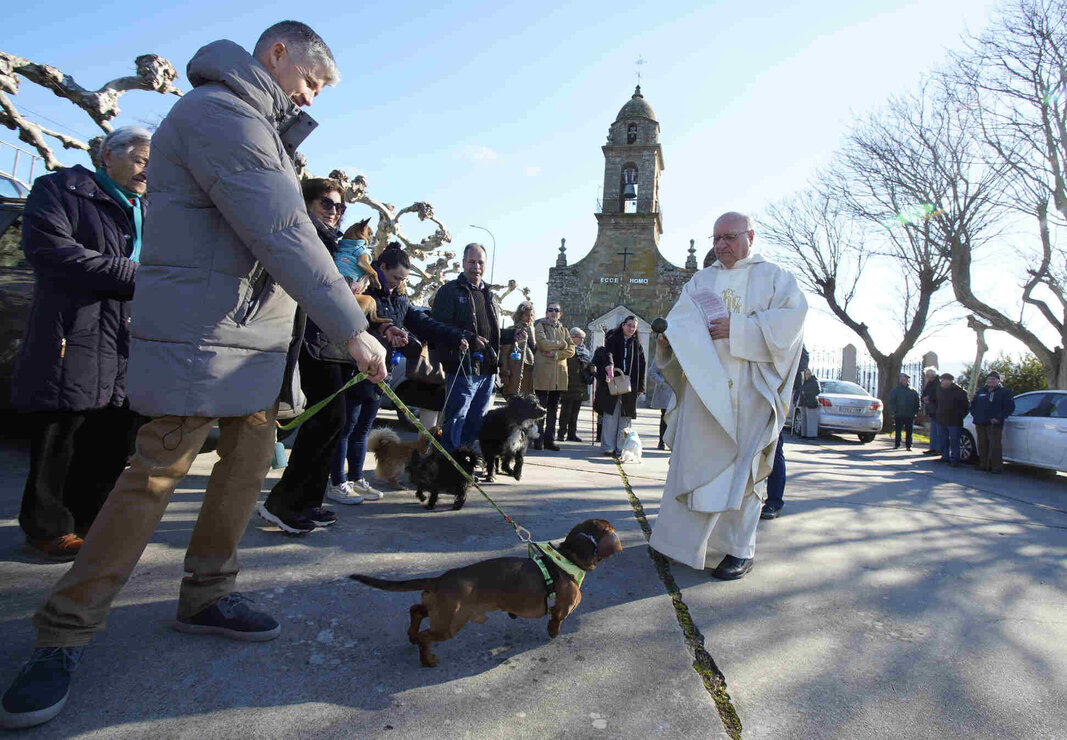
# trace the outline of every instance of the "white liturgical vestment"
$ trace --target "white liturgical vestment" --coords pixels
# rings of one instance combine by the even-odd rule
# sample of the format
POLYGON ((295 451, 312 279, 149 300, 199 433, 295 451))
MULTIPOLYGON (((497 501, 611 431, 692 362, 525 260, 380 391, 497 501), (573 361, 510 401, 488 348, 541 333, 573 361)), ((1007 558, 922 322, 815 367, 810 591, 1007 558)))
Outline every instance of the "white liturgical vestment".
POLYGON ((660 509, 650 542, 655 550, 697 569, 717 564, 723 553, 745 558, 754 556, 755 532, 779 433, 786 418, 793 382, 801 355, 807 303, 793 276, 757 255, 750 255, 727 270, 718 262, 694 275, 668 316, 670 349, 657 348, 657 361, 664 377, 675 392, 676 403, 668 412, 665 439, 672 452, 660 509), (705 310, 708 294, 720 299, 731 319, 728 339, 711 340, 705 310), (709 559, 708 549, 721 553, 709 559))

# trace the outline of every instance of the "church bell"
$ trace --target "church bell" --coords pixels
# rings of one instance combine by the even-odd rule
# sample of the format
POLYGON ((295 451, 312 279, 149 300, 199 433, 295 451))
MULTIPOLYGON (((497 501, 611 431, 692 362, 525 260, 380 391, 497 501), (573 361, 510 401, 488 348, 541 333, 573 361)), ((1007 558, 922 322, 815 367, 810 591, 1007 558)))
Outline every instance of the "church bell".
POLYGON ((631 183, 627 183, 624 187, 622 194, 622 198, 625 200, 633 200, 637 198, 637 193, 635 185, 631 183))

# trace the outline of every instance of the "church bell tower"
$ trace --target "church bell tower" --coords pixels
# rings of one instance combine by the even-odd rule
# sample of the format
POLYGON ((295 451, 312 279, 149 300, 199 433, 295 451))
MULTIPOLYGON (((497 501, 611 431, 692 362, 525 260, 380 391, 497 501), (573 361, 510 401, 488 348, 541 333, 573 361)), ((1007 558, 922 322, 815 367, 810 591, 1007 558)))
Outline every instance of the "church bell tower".
POLYGON ((659 124, 651 107, 645 100, 638 85, 632 97, 620 110, 615 121, 609 128, 608 141, 602 148, 605 159, 605 169, 601 213, 597 215, 602 230, 605 226, 605 219, 599 216, 608 216, 607 225, 612 225, 611 217, 621 214, 644 216, 638 221, 647 221, 653 232, 653 239, 656 244, 663 229, 659 203, 659 175, 664 168, 662 149, 659 142, 659 124))

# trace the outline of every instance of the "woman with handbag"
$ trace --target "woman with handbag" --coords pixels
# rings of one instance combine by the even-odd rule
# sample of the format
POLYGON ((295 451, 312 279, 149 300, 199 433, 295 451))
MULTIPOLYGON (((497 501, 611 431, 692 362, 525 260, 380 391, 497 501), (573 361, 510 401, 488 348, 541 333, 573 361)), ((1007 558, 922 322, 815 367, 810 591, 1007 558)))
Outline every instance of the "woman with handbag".
POLYGON ((503 395, 505 399, 517 394, 525 395, 533 392, 534 368, 536 347, 534 341, 534 308, 532 303, 523 300, 518 306, 513 315, 513 326, 501 331, 500 374, 503 395))
MULTIPOLYGON (((391 372, 401 352, 417 374, 420 370, 419 361, 426 357, 426 343, 431 341, 450 349, 458 348, 464 339, 462 331, 436 321, 425 311, 412 310, 410 300, 402 291, 411 270, 410 260, 399 242, 391 242, 371 264, 379 280, 380 288, 371 287, 365 294, 375 299, 378 318, 391 322, 378 336, 387 349, 387 368, 391 372), (406 330, 417 340, 412 342, 406 330)), ((346 420, 337 444, 330 471, 331 485, 326 495, 339 503, 347 503, 348 496, 368 500, 379 500, 383 494, 369 484, 363 474, 368 436, 381 402, 381 390, 364 380, 351 388, 345 394, 346 420)), ((435 375, 439 373, 442 385, 444 381, 444 373, 438 362, 435 369, 427 358, 423 371, 435 375)))
POLYGON ((607 332, 604 347, 607 351, 597 356, 597 383, 594 398, 594 409, 602 415, 601 451, 606 455, 618 456, 626 430, 636 415, 637 396, 644 395, 646 362, 637 327, 636 317, 631 315, 626 317, 618 327, 607 332))

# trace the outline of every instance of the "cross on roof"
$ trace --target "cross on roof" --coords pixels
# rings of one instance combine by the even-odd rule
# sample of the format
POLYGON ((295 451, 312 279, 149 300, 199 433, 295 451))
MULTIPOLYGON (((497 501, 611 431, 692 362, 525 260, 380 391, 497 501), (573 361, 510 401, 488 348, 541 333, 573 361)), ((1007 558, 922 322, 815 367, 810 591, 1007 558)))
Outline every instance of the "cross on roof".
POLYGON ((641 81, 641 67, 647 63, 647 61, 643 59, 643 57, 639 55, 639 56, 635 62, 637 81, 639 86, 641 81))
POLYGON ((632 256, 634 253, 630 252, 627 245, 625 246, 623 251, 618 252, 616 253, 623 256, 623 270, 625 271, 627 267, 627 262, 628 256, 632 256))

